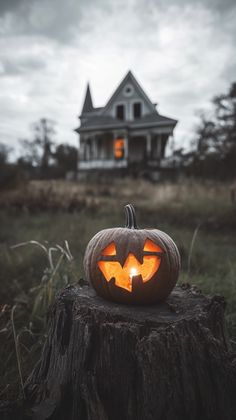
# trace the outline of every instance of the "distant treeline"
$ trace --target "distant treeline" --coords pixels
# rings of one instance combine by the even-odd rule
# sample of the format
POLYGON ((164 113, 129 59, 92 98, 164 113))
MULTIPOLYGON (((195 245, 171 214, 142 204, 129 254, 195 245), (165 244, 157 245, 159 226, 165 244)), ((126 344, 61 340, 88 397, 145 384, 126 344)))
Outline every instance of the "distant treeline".
POLYGON ((189 153, 185 153, 182 149, 175 151, 175 155, 180 167, 186 173, 195 177, 208 178, 213 178, 223 180, 229 180, 236 177, 236 83, 233 83, 226 94, 222 94, 217 96, 212 99, 212 106, 210 112, 202 112, 199 117, 199 123, 195 131, 193 143, 193 151, 189 153))
POLYGON ((14 186, 20 182, 29 179, 48 179, 65 178, 66 174, 71 173, 71 177, 75 176, 77 168, 78 153, 78 149, 66 143, 64 144, 56 144, 54 137, 55 135, 54 122, 46 118, 42 118, 37 122, 32 125, 32 139, 21 139, 20 142, 22 147, 21 156, 13 163, 9 163, 9 157, 12 150, 4 144, 0 142, 0 188, 9 188, 14 186))

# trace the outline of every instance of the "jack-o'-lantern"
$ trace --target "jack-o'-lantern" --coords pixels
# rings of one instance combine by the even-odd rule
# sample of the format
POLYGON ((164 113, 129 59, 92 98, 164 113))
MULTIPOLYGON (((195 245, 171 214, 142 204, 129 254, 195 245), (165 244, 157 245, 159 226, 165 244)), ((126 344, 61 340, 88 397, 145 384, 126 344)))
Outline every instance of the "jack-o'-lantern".
POLYGON ((136 221, 135 211, 133 206, 129 204, 125 206, 126 220, 126 226, 123 228, 116 228, 106 229, 99 232, 92 238, 87 247, 84 259, 84 265, 86 277, 96 291, 98 295, 107 299, 122 303, 141 304, 154 303, 166 299, 175 285, 177 280, 180 266, 180 258, 178 250, 172 239, 165 233, 156 229, 138 229, 136 221))

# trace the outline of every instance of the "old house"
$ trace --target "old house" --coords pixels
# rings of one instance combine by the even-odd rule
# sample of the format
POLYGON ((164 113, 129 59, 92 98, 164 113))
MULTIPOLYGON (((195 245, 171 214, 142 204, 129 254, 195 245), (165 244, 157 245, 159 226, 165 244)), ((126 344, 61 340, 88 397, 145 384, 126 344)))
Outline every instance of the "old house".
POLYGON ((92 99, 89 85, 88 84, 82 111, 80 117, 80 127, 75 130, 80 135, 79 164, 79 176, 102 173, 119 174, 132 174, 138 176, 147 176, 153 179, 158 179, 165 166, 165 151, 168 139, 173 135, 173 131, 177 123, 175 119, 169 118, 159 114, 156 108, 156 104, 152 103, 130 70, 110 98, 104 107, 94 108, 92 99))

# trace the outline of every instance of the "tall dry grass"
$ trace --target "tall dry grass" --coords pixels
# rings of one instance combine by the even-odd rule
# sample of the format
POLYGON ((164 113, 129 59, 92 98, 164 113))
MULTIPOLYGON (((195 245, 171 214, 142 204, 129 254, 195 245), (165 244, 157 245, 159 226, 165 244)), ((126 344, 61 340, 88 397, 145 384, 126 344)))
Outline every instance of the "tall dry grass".
POLYGON ((102 210, 106 211, 107 206, 111 211, 118 204, 122 206, 128 202, 132 202, 138 206, 144 209, 156 211, 161 208, 172 210, 177 212, 186 209, 189 214, 198 212, 200 216, 203 215, 212 216, 220 214, 232 208, 232 191, 236 191, 236 182, 229 183, 211 182, 206 182, 202 183, 186 179, 175 184, 171 183, 152 184, 143 180, 124 179, 126 180, 111 180, 110 183, 100 184, 59 181, 33 181, 25 186, 15 190, 5 191, 0 194, 0 207, 9 209, 22 210, 31 212, 50 211, 56 211, 60 210, 68 212, 79 211, 87 209, 94 211, 102 210))

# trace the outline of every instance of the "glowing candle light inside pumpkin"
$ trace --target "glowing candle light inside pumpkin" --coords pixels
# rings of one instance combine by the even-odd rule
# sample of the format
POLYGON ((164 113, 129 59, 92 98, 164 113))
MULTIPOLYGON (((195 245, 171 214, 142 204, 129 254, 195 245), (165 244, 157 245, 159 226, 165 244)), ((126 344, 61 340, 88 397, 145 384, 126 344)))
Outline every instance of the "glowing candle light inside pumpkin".
POLYGON ((132 280, 132 277, 137 275, 138 273, 138 272, 137 268, 133 267, 130 269, 130 277, 132 280))

